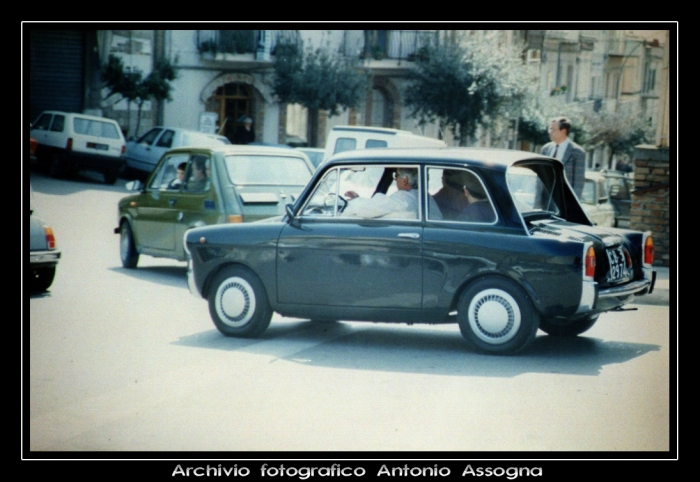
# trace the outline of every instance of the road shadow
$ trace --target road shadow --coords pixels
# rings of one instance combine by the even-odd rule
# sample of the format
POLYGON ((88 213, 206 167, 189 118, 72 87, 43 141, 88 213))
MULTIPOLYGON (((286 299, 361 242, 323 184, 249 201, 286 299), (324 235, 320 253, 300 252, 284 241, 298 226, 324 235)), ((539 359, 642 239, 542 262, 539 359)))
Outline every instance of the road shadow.
POLYGON ((123 176, 119 177, 114 185, 106 184, 102 173, 93 171, 83 170, 69 174, 60 178, 54 178, 48 173, 48 169, 36 161, 32 161, 31 165, 26 175, 27 180, 31 183, 33 192, 50 195, 69 195, 91 189, 99 188, 99 190, 109 191, 129 194, 125 187, 125 183, 129 180, 123 176))
POLYGON ((128 269, 121 267, 115 267, 107 268, 111 271, 136 279, 160 284, 165 286, 182 287, 188 288, 187 283, 187 267, 185 263, 181 266, 150 266, 138 267, 134 269, 128 269))
POLYGON ((512 377, 528 373, 552 373, 591 376, 597 376, 604 366, 623 363, 661 349, 659 345, 607 341, 585 336, 570 338, 548 336, 541 332, 527 349, 515 356, 500 356, 479 354, 469 349, 456 326, 451 331, 441 327, 435 329, 380 325, 371 323, 315 322, 301 321, 274 322, 261 337, 254 339, 226 338, 215 329, 181 338, 173 344, 185 346, 261 354, 288 361, 327 368, 386 371, 404 373, 459 376, 512 377))

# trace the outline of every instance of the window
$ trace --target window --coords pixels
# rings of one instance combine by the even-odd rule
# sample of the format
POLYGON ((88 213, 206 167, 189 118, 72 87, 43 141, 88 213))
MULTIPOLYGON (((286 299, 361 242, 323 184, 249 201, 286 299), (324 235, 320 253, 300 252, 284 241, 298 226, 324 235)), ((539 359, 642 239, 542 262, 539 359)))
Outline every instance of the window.
POLYGON ((53 116, 52 114, 42 114, 37 120, 33 126, 34 129, 43 130, 48 130, 53 116))
POLYGON ((225 158, 225 163, 229 178, 232 183, 238 185, 294 185, 305 186, 311 178, 312 173, 305 161, 301 158, 296 157, 256 155, 232 155, 225 158))
POLYGON ((55 115, 50 130, 56 132, 63 132, 65 124, 65 116, 61 115, 55 115))
POLYGON ((386 148, 388 143, 384 140, 380 140, 368 139, 365 144, 365 147, 369 149, 370 148, 386 148))
POLYGON ((440 220, 475 223, 494 223, 497 218, 487 190, 480 178, 474 172, 464 169, 450 169, 431 167, 427 169, 428 185, 428 220, 440 220))
POLYGON ((170 148, 172 147, 173 139, 175 134, 174 131, 170 130, 166 130, 158 140, 156 145, 160 147, 170 148))
POLYGON ((158 171, 152 179, 149 188, 154 189, 179 189, 179 183, 174 182, 177 178, 177 169, 180 164, 188 162, 188 154, 176 154, 174 155, 170 155, 161 165, 158 171))
POLYGON ((334 152, 335 153, 343 152, 348 150, 352 150, 356 149, 356 140, 352 138, 338 138, 336 141, 334 152))
POLYGON ((137 141, 137 143, 142 144, 152 145, 162 130, 162 128, 153 128, 147 132, 140 138, 137 141))
MULTIPOLYGON (((510 193, 519 212, 523 215, 540 212, 559 214, 561 210, 554 196, 556 188, 556 174, 552 166, 534 163, 512 166, 506 171, 506 179, 510 193)), ((587 182, 585 182, 582 199, 586 196, 587 182)))

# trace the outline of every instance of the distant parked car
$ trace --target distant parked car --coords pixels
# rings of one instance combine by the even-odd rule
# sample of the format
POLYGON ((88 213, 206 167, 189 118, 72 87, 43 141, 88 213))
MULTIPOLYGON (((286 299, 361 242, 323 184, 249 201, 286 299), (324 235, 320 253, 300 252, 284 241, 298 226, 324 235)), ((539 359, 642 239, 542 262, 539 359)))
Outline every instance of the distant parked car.
POLYGON ((150 174, 164 153, 169 149, 181 147, 205 147, 231 144, 228 138, 222 135, 212 134, 180 128, 157 126, 148 131, 136 140, 129 140, 126 144, 125 160, 127 168, 136 172, 142 176, 150 174))
POLYGON ((33 194, 30 193, 30 216, 29 220, 30 246, 30 262, 29 287, 31 292, 43 292, 47 290, 53 282, 56 270, 61 254, 57 248, 55 236, 52 228, 35 213, 35 208, 33 198, 33 194))
POLYGON ((470 148, 388 148, 345 151, 324 161, 298 199, 288 202, 285 215, 257 223, 205 226, 189 230, 184 235, 188 258, 188 285, 192 294, 207 301, 215 328, 228 337, 256 337, 267 329, 273 314, 316 321, 358 321, 431 324, 456 323, 469 346, 486 353, 512 354, 528 346, 539 329, 552 336, 576 336, 591 328, 602 313, 618 309, 653 290, 655 282, 652 233, 593 226, 565 178, 561 161, 524 151, 470 148), (459 216, 449 217, 449 213, 463 198, 471 198, 459 216), (368 188, 358 196, 347 194, 360 185, 368 188), (449 188, 455 195, 444 196, 449 188))
POLYGON ((320 165, 324 158, 325 149, 322 148, 298 147, 300 148, 296 148, 301 151, 307 155, 316 168, 320 165))
POLYGON ((592 171, 587 171, 585 175, 585 181, 584 186, 580 200, 583 208, 586 214, 595 226, 612 227, 616 226, 615 215, 615 208, 611 202, 608 190, 608 183, 606 179, 600 172, 592 171))
POLYGON ((294 149, 260 146, 222 144, 216 147, 180 148, 167 151, 144 185, 138 180, 127 182, 127 189, 139 191, 120 200, 118 207, 118 225, 113 232, 120 234, 120 252, 123 267, 136 268, 140 254, 184 260, 183 234, 192 227, 224 223, 246 223, 284 214, 284 205, 295 200, 311 178, 314 168, 306 156, 294 149), (183 168, 181 180, 177 175, 178 168, 183 168))
POLYGON ((56 178, 82 169, 102 172, 106 184, 114 184, 124 164, 125 140, 119 124, 113 119, 82 114, 56 111, 45 111, 31 124, 30 137, 36 139, 38 145, 36 155, 39 161, 49 165, 50 173, 56 178))
POLYGON ((616 227, 628 228, 630 219, 631 194, 634 189, 634 179, 628 174, 617 171, 602 171, 601 174, 607 179, 610 199, 615 209, 616 215, 616 227))

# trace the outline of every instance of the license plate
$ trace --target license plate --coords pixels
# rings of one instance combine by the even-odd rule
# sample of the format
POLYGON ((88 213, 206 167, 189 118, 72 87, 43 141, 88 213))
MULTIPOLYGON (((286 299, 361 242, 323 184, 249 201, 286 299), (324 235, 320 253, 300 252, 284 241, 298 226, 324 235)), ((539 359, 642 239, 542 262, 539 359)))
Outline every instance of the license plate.
POLYGON ((626 264, 625 257, 621 247, 613 248, 606 251, 609 262, 609 281, 612 282, 619 281, 627 278, 628 274, 626 264))
POLYGON ((87 145, 88 148, 91 148, 99 150, 108 150, 108 145, 95 143, 91 142, 88 142, 87 145))

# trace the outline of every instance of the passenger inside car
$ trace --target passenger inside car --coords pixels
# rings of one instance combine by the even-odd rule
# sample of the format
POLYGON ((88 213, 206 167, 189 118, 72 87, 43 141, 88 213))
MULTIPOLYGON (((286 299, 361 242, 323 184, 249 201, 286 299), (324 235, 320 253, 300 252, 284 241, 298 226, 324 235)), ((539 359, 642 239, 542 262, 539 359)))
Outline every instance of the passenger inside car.
POLYGON ((194 156, 191 165, 191 171, 192 173, 185 187, 186 191, 204 191, 208 189, 209 183, 209 179, 207 173, 207 168, 208 158, 201 156, 194 156))
POLYGON ((458 180, 462 185, 464 198, 468 201, 467 207, 457 216, 456 221, 492 223, 496 220, 496 216, 482 184, 476 176, 466 171, 461 171, 458 180))

